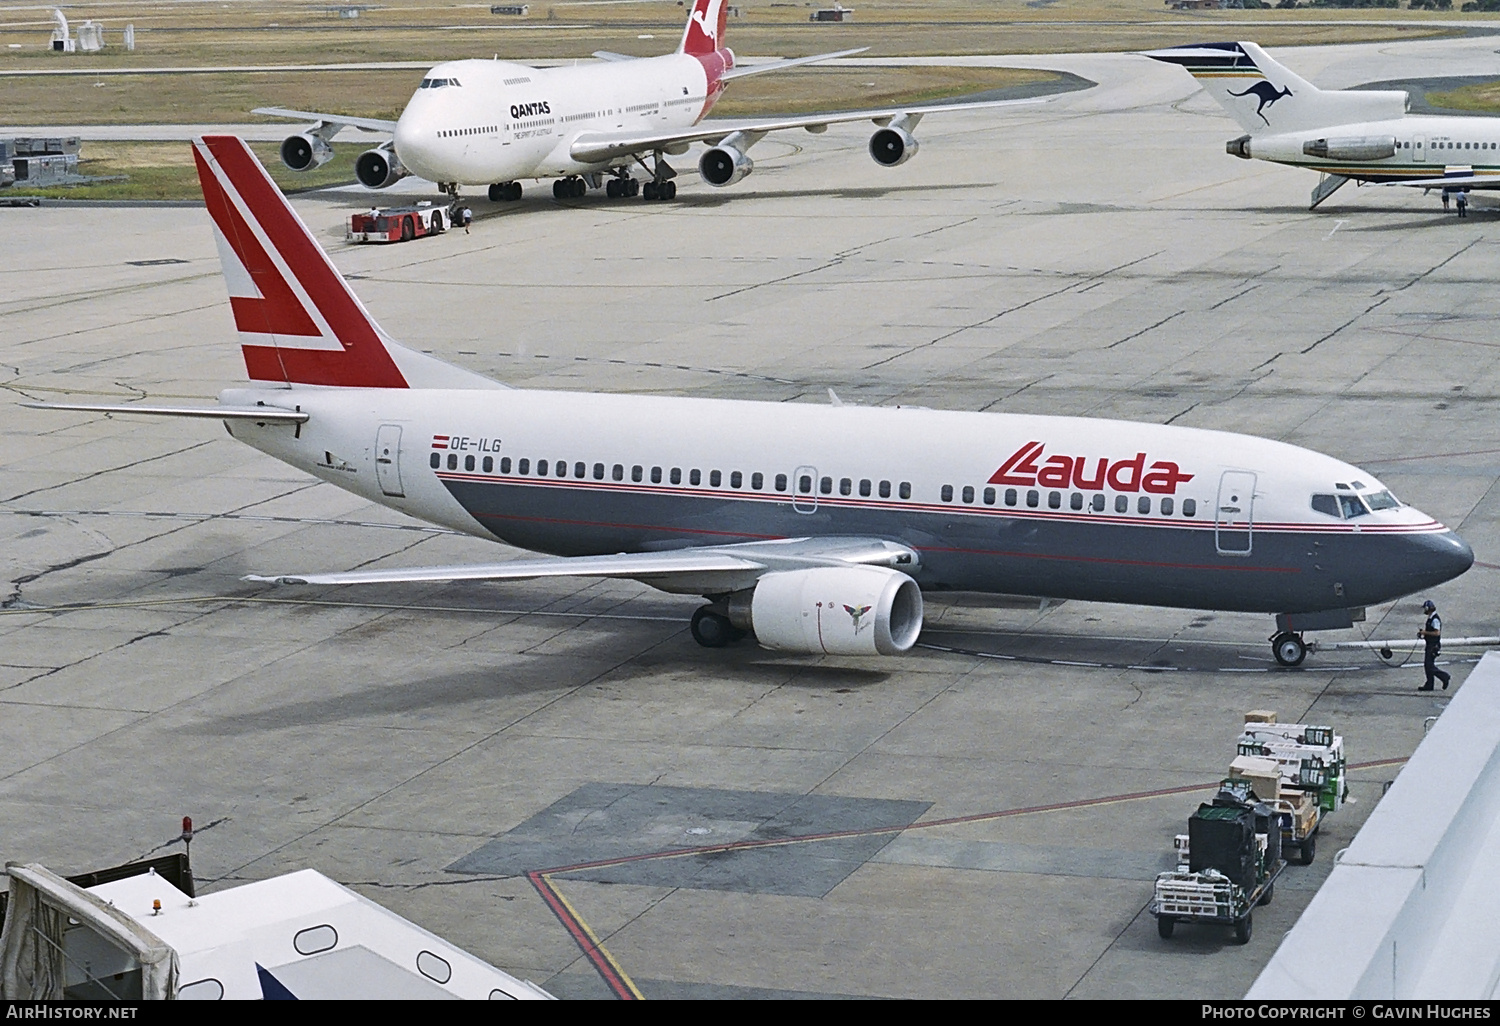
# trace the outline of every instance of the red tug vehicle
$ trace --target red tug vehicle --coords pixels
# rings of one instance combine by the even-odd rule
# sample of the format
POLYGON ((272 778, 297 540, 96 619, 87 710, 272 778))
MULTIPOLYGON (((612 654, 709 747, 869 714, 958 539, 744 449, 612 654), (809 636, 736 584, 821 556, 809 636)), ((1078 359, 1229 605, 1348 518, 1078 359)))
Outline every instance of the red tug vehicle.
POLYGON ((348 242, 367 243, 404 242, 415 238, 443 233, 449 225, 442 208, 427 203, 415 206, 376 208, 352 215, 346 238, 348 242))

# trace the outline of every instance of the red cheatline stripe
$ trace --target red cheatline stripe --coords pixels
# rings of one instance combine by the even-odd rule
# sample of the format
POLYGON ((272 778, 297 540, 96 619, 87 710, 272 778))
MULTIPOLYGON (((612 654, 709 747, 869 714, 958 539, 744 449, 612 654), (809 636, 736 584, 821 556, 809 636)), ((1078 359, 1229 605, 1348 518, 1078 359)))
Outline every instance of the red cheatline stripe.
MULTIPOLYGON (((728 852, 865 836, 903 833, 909 831, 995 820, 1039 813, 1100 806, 1206 790, 1218 786, 1215 781, 1095 798, 1089 798, 925 821, 901 825, 828 832, 791 837, 742 841, 720 845, 671 849, 579 863, 528 872, 527 877, 613 992, 623 1000, 634 1000, 637 995, 620 976, 606 954, 595 943, 548 879, 550 875, 659 859, 728 852)), ((1408 758, 1401 757, 1348 765, 1348 771, 1402 765, 1408 758)))

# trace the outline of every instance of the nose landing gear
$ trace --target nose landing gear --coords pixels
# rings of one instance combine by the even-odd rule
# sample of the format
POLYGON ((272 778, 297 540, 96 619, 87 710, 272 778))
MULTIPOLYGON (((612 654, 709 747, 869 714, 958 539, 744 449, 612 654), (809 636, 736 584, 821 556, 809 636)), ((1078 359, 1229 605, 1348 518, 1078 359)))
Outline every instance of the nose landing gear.
POLYGON ((1283 631, 1270 638, 1274 658, 1280 666, 1293 667, 1300 665, 1306 657, 1308 646, 1301 634, 1289 631, 1283 631))

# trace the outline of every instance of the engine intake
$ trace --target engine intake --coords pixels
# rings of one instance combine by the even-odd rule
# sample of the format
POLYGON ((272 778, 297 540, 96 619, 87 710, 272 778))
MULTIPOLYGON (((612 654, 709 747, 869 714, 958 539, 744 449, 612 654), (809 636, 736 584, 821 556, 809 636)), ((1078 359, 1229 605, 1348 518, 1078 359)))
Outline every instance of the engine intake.
POLYGON ((280 148, 280 156, 283 163, 287 168, 295 172, 304 172, 312 170, 330 161, 335 155, 332 146, 321 137, 309 134, 296 134, 285 139, 280 148))
POLYGON ((366 187, 372 189, 382 189, 388 187, 408 175, 409 171, 402 165, 397 155, 387 145, 363 152, 356 160, 355 165, 356 178, 366 187))
POLYGON ((732 147, 721 145, 707 149, 699 160, 699 172, 705 183, 715 187, 723 187, 735 184, 750 174, 753 169, 753 162, 748 155, 732 147))
POLYGON ((903 128, 892 125, 877 130, 871 137, 869 143, 869 151, 872 158, 879 164, 886 167, 900 166, 918 152, 918 142, 910 133, 903 128))
POLYGON ((1302 151, 1305 155, 1338 160, 1357 161, 1377 160, 1392 157, 1396 149, 1394 135, 1334 138, 1321 138, 1304 142, 1302 151))
POLYGON ((759 644, 768 649, 801 653, 847 655, 896 655, 908 651, 916 642, 923 623, 923 600, 917 583, 905 573, 882 567, 854 565, 767 573, 758 579, 750 600, 750 622, 759 644))

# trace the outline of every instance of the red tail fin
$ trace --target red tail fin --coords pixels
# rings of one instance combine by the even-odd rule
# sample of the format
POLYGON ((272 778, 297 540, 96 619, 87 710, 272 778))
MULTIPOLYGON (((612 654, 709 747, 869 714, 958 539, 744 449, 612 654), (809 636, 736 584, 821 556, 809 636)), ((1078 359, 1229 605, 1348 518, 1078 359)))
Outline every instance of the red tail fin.
POLYGON ((409 387, 380 330, 245 143, 235 136, 206 136, 194 142, 194 154, 207 208, 211 216, 249 378, 262 382, 359 387, 409 387))
POLYGON ((728 15, 728 6, 725 0, 695 0, 677 52, 693 55, 711 54, 723 47, 728 15))

